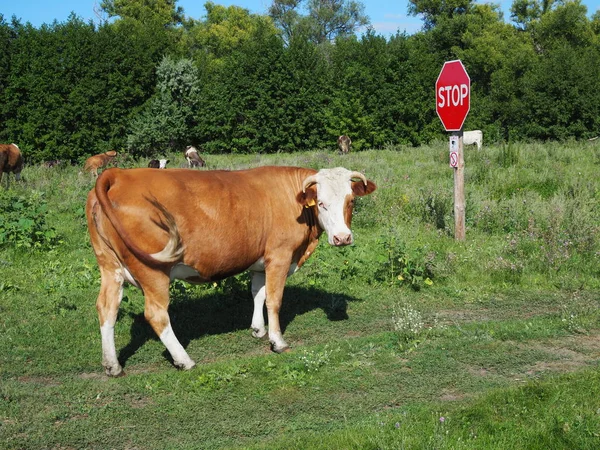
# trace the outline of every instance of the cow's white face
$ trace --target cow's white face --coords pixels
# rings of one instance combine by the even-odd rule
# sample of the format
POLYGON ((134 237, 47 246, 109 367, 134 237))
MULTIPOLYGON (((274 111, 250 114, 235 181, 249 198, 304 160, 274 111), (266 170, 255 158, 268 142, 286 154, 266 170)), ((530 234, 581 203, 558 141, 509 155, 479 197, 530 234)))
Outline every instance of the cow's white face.
POLYGON ((161 169, 165 169, 169 161, 168 159, 162 159, 160 160, 159 161, 159 168, 161 169))
POLYGON ((312 179, 316 186, 316 199, 310 201, 309 206, 314 201, 318 210, 318 223, 328 236, 328 244, 336 246, 340 246, 352 244, 353 238, 350 227, 355 195, 366 195, 375 190, 375 186, 372 182, 368 182, 362 175, 343 168, 336 168, 332 169, 322 169, 312 179), (353 181, 358 175, 361 177, 360 181, 353 181))
POLYGON ((328 235, 328 244, 338 246, 351 244, 353 240, 350 224, 346 222, 345 212, 347 208, 347 202, 354 198, 351 187, 350 171, 342 168, 320 170, 316 177, 317 181, 317 197, 318 217, 319 223, 328 235))

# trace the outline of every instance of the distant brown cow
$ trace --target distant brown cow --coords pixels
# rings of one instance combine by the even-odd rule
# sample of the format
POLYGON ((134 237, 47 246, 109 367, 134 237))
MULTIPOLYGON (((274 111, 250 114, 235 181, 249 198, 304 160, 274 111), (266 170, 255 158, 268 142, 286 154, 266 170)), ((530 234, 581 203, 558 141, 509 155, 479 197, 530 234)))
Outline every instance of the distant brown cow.
POLYGON ((340 135, 337 141, 340 153, 345 154, 349 153, 349 152, 351 148, 351 139, 346 135, 340 135))
POLYGON ((16 181, 21 179, 20 173, 21 173, 23 166, 23 159, 20 150, 16 144, 12 143, 13 144, 0 144, 0 183, 5 172, 6 174, 6 187, 9 187, 10 172, 14 173, 16 181))
POLYGON ((87 159, 84 165, 83 171, 91 173, 94 179, 98 177, 98 169, 106 167, 108 163, 114 159, 117 155, 117 152, 113 150, 104 153, 92 156, 87 159))

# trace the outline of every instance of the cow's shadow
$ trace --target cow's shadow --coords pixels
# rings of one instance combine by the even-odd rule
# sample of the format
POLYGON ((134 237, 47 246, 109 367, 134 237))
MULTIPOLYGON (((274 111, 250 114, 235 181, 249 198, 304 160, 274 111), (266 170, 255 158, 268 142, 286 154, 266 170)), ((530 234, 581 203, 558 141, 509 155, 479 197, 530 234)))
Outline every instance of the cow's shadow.
MULTIPOLYGON (((236 289, 232 292, 197 295, 186 295, 170 303, 169 312, 173 329, 184 348, 192 341, 206 335, 216 335, 241 330, 249 330, 253 311, 253 300, 249 289, 236 289)), ((330 321, 348 320, 347 308, 348 302, 359 300, 346 294, 334 293, 312 287, 300 287, 293 286, 285 288, 280 315, 280 323, 283 333, 295 317, 316 309, 321 309, 330 321)), ((149 340, 158 338, 145 319, 143 313, 135 314, 131 313, 133 320, 130 331, 131 337, 130 342, 119 351, 119 362, 124 366, 129 358, 149 340)), ((164 356, 172 361, 170 354, 165 349, 164 356)))

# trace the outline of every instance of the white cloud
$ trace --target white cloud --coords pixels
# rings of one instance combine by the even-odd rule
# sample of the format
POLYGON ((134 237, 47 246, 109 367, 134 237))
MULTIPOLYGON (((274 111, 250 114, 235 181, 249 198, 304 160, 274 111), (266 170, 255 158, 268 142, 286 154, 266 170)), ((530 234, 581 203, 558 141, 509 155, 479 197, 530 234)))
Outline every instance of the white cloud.
POLYGON ((377 33, 385 35, 390 35, 394 34, 398 31, 403 32, 405 31, 409 34, 415 33, 421 29, 422 24, 419 20, 414 21, 404 18, 404 20, 392 21, 385 21, 375 22, 371 24, 377 33))

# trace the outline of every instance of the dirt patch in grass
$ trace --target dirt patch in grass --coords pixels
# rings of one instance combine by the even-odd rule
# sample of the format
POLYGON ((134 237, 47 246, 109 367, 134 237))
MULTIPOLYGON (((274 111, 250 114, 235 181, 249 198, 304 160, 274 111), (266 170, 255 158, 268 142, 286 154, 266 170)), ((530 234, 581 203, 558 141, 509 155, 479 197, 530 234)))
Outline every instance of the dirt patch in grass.
POLYGON ((493 370, 488 368, 483 367, 479 367, 475 368, 476 367, 471 367, 469 370, 469 374, 481 377, 485 377, 490 375, 493 374, 493 370))
POLYGON ((572 336, 560 339, 555 339, 544 342, 537 342, 531 347, 541 350, 557 358, 552 361, 540 361, 533 365, 527 372, 528 375, 535 375, 547 372, 572 372, 586 366, 597 364, 600 360, 600 334, 572 336))
POLYGON ((600 331, 592 334, 571 336, 560 340, 553 340, 562 347, 586 354, 591 358, 596 358, 600 359, 600 331))
POLYGON ((145 396, 133 395, 126 395, 125 398, 126 403, 133 409, 141 409, 149 407, 155 407, 155 402, 150 398, 145 396))
POLYGON ((515 295, 501 294, 494 294, 473 303, 466 303, 455 309, 445 309, 434 312, 439 320, 450 324, 458 322, 463 322, 518 319, 524 320, 539 316, 559 315, 567 305, 578 310, 588 308, 597 309, 599 305, 598 297, 593 293, 582 292, 570 293, 563 293, 526 292, 522 293, 512 293, 515 295))
POLYGON ((438 319, 443 325, 452 325, 458 322, 464 322, 481 321, 490 320, 490 310, 484 309, 463 310, 441 310, 435 313, 438 319))
MULTIPOLYGON (((466 368, 467 373, 472 376, 500 380, 500 379, 524 382, 529 379, 543 376, 547 374, 558 374, 575 372, 588 367, 597 366, 600 362, 600 331, 596 331, 592 334, 582 335, 572 335, 560 338, 537 340, 529 340, 525 342, 511 341, 511 347, 521 354, 532 350, 537 356, 537 360, 531 361, 523 366, 517 367, 508 372, 499 371, 492 367, 477 366, 473 365, 466 368)), ((452 400, 454 395, 458 401, 462 398, 455 392, 443 392, 440 396, 440 400, 452 400)))
POLYGON ((104 372, 103 368, 101 371, 88 373, 83 373, 79 375, 79 378, 86 380, 105 381, 107 381, 109 378, 104 372))
POLYGON ((30 376, 24 376, 16 378, 18 382, 26 384, 33 384, 50 387, 56 386, 60 386, 63 384, 52 377, 30 376))
POLYGON ((468 397, 470 397, 469 395, 463 392, 460 392, 452 390, 443 390, 440 397, 440 400, 445 401, 459 401, 463 400, 468 397))
POLYGON ((524 320, 538 316, 542 316, 550 314, 557 314, 561 309, 557 307, 553 309, 542 308, 526 311, 520 311, 500 310, 496 308, 479 308, 455 310, 442 310, 436 313, 437 318, 445 325, 452 325, 457 323, 474 322, 484 322, 498 320, 523 319, 524 320))

